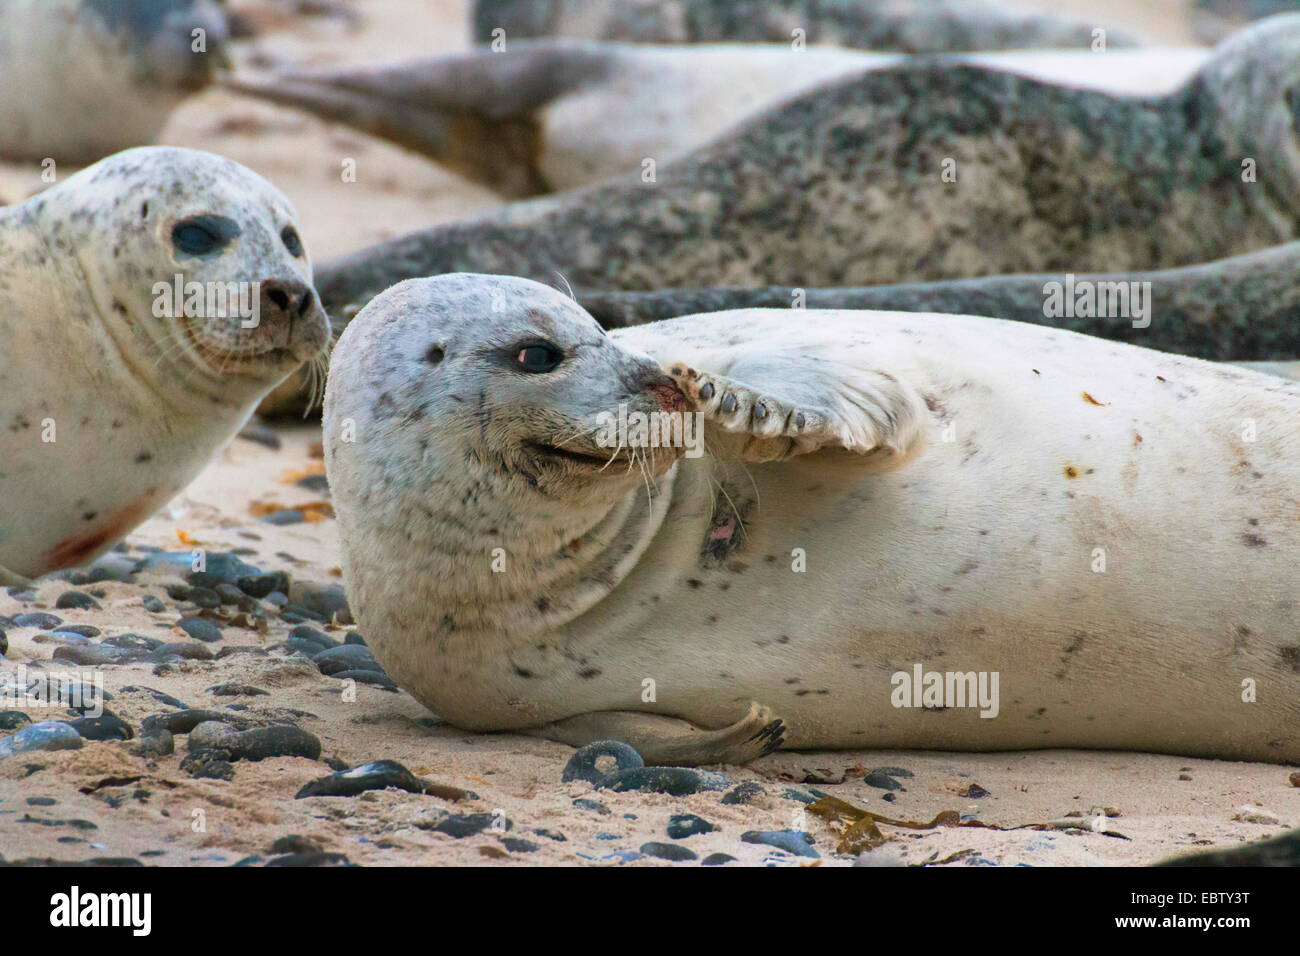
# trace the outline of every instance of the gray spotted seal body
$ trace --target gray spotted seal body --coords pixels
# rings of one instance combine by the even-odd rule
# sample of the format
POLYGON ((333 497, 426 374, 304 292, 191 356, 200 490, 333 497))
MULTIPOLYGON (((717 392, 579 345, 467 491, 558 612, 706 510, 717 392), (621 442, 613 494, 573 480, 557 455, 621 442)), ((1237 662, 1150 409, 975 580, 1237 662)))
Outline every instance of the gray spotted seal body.
POLYGON ((221 7, 213 0, 5 0, 0 11, 0 158, 41 162, 46 158, 73 164, 91 163, 121 149, 152 143, 173 109, 185 98, 208 85, 225 56, 226 22, 221 7), (206 53, 193 51, 193 30, 205 30, 206 53))
POLYGON ((983 315, 1045 325, 1215 361, 1276 361, 1300 357, 1300 241, 1222 260, 1175 269, 1107 274, 1045 274, 1007 275, 929 283, 909 283, 852 288, 806 289, 792 287, 671 289, 643 292, 584 292, 579 301, 604 328, 617 328, 693 314, 751 308, 789 308, 874 310, 983 315), (1123 308, 1102 314, 1097 310, 1050 313, 1046 305, 1054 289, 1083 291, 1085 286, 1108 293, 1124 287, 1123 308), (1133 293, 1141 298, 1141 316, 1134 309, 1133 293))
POLYGON ((655 183, 613 181, 593 189, 516 203, 476 220, 413 233, 324 265, 318 286, 330 310, 339 315, 400 279, 460 270, 517 274, 549 282, 558 271, 578 290, 633 290, 721 285, 857 286, 1023 272, 1102 272, 1174 267, 1218 259, 1290 241, 1300 229, 1300 150, 1295 125, 1300 92, 1300 14, 1263 21, 1225 42, 1189 81, 1163 97, 1112 96, 965 65, 912 63, 849 77, 784 103, 678 162, 659 167, 655 183))
MULTIPOLYGON (((789 45, 703 45, 670 47, 553 40, 512 42, 500 51, 482 48, 463 54, 374 67, 308 72, 281 72, 266 78, 244 77, 225 81, 226 87, 338 121, 420 152, 512 198, 580 187, 618 175, 644 175, 649 159, 657 166, 682 157, 765 108, 849 74, 896 65, 900 56, 823 47, 793 48, 789 45)), ((1099 54, 1070 52, 977 54, 951 60, 1010 70, 1045 79, 1124 92, 1165 91, 1205 59, 1203 50, 1099 54)))
POLYGON ((0 210, 0 430, 0 578, 31 577, 91 560, 168 501, 240 427, 262 396, 300 364, 319 356, 329 337, 328 323, 311 287, 311 264, 296 232, 296 214, 286 198, 255 173, 225 158, 190 150, 146 146, 116 154, 17 206, 0 210), (236 283, 237 299, 212 299, 236 283))
MULTIPOLYGON (((1090 46, 1099 24, 1038 13, 1004 3, 992 4, 969 0, 741 0, 476 0, 472 14, 474 39, 487 44, 503 31, 506 38, 557 36, 650 43, 789 42, 797 28, 809 42, 865 49, 919 53, 1090 46)), ((1138 39, 1121 31, 1106 30, 1107 45, 1117 47, 1137 45, 1138 39)))
POLYGON ((644 158, 662 163, 679 158, 747 115, 834 78, 892 61, 890 57, 832 48, 795 51, 788 46, 707 46, 675 48, 544 40, 509 44, 503 52, 480 50, 382 67, 278 74, 265 79, 237 78, 224 84, 238 91, 307 110, 417 150, 506 195, 517 197, 586 185, 618 173, 639 172, 644 158))
POLYGON ((611 737, 627 741, 653 762, 746 761, 783 735, 788 748, 935 748, 961 750, 1091 747, 1284 762, 1300 760, 1300 637, 1295 629, 1295 560, 1300 551, 1300 384, 1049 328, 991 319, 897 313, 753 310, 689 317, 605 334, 578 305, 548 287, 509 277, 451 275, 400 284, 372 302, 343 335, 333 359, 323 425, 351 604, 376 656, 395 680, 446 720, 473 730, 526 730, 574 744, 611 737), (664 387, 664 372, 704 420, 705 454, 601 444, 592 418, 621 406, 647 414, 683 407, 664 387), (895 707, 893 678, 919 665, 927 671, 999 674, 1000 704, 988 719, 968 707, 895 707), (1257 687, 1257 703, 1243 703, 1244 681, 1257 687))

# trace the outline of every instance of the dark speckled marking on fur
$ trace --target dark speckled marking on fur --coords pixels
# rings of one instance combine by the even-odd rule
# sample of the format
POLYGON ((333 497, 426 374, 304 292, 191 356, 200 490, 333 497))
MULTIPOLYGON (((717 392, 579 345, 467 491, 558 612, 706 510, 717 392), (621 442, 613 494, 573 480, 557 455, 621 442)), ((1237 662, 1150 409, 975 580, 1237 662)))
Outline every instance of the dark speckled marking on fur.
POLYGON ((1294 645, 1286 645, 1279 647, 1279 655, 1284 666, 1294 673, 1300 673, 1300 646, 1294 645))
MULTIPOLYGON (((473 32, 479 43, 492 42, 494 29, 504 29, 509 38, 568 36, 625 42, 674 44, 735 42, 790 43, 792 27, 802 28, 807 42, 860 49, 922 53, 980 50, 1061 48, 1088 49, 1095 24, 1056 15, 953 0, 912 0, 904 6, 849 0, 663 0, 605 0, 597 5, 588 0, 476 0, 472 16, 473 32)), ((1107 46, 1113 48, 1139 45, 1137 39, 1120 31, 1107 29, 1107 46)))

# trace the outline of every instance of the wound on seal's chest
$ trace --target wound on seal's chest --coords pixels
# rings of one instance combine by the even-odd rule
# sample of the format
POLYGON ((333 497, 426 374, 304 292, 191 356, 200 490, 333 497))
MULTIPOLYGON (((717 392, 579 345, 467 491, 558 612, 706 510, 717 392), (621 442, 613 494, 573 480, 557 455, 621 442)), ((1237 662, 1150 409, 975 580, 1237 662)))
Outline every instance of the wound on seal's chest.
POLYGON ((713 514, 701 548, 699 565, 705 569, 719 566, 730 557, 743 550, 746 544, 748 526, 755 504, 754 493, 749 483, 723 479, 714 492, 713 514))

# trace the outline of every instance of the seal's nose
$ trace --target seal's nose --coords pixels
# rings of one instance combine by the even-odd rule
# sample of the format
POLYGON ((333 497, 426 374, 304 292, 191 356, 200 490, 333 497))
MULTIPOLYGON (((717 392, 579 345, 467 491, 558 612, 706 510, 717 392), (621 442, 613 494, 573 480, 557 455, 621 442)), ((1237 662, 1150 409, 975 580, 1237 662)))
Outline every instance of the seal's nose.
POLYGON ((662 411, 669 412, 684 412, 690 410, 691 404, 685 395, 672 380, 665 376, 660 376, 647 385, 647 389, 657 400, 662 411))
POLYGON ((271 280, 262 283, 262 295, 264 310, 269 304, 273 313, 277 313, 290 321, 305 317, 315 306, 315 293, 311 286, 295 281, 271 280))

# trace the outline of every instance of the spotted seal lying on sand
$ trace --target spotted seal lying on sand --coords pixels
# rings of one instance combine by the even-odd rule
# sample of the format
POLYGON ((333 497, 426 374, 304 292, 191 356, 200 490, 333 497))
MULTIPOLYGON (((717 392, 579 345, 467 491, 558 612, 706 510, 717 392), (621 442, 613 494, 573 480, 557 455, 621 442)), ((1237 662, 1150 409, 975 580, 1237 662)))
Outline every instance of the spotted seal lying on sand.
POLYGON ((121 149, 152 143, 175 107, 188 96, 206 87, 225 58, 227 27, 221 6, 211 0, 7 0, 0 6, 0 157, 12 160, 90 163, 121 149), (203 30, 202 43, 196 43, 196 30, 203 30))
MULTIPOLYGON (((767 107, 840 77, 899 64, 901 56, 821 47, 793 49, 788 45, 707 45, 666 47, 559 40, 520 41, 499 52, 487 49, 374 67, 278 72, 266 77, 236 76, 222 82, 228 88, 343 123, 433 158, 464 176, 514 198, 580 187, 619 175, 639 179, 650 167, 680 158, 767 107)), ((1209 54, 1201 50, 1121 51, 1103 56, 1074 52, 992 53, 965 55, 950 60, 1018 72, 1036 78, 1117 92, 1166 92, 1195 70, 1209 54)))
POLYGON ((473 731, 523 730, 576 745, 607 737, 626 741, 652 763, 745 762, 783 738, 790 748, 935 748, 957 750, 1087 747, 1287 762, 1300 760, 1300 639, 1295 632, 1295 559, 1300 550, 1300 384, 1055 329, 993 319, 886 312, 739 310, 604 332, 580 306, 549 287, 517 278, 456 274, 402 283, 376 298, 347 329, 334 354, 323 419, 327 469, 339 517, 344 578, 353 610, 384 670, 442 718, 473 731), (702 420, 703 444, 689 439, 702 420))
POLYGON ((403 278, 459 271, 515 274, 550 282, 559 272, 578 290, 633 290, 720 285, 856 286, 1022 272, 1103 272, 1175 267, 1218 259, 1289 241, 1300 234, 1300 144, 1295 130, 1300 99, 1300 14, 1264 20, 1227 41, 1187 83, 1165 96, 1132 97, 1064 87, 977 67, 912 63, 846 78, 784 103, 712 144, 657 170, 654 182, 618 183, 512 204, 477 219, 414 233, 332 261, 320 269, 318 287, 329 311, 339 316, 403 278))
POLYGON ((168 501, 240 427, 263 396, 296 367, 320 355, 329 338, 329 324, 311 286, 312 270, 290 202, 261 177, 229 159, 191 150, 147 146, 113 155, 19 205, 0 209, 0 408, 0 581, 10 583, 90 561, 168 501))
MULTIPOLYGON (((789 42, 797 29, 808 42, 865 49, 920 53, 1091 46, 1101 24, 1023 9, 1009 3, 986 4, 973 0, 694 0, 476 0, 472 14, 473 38, 480 43, 492 42, 504 31, 505 38, 565 36, 644 43, 789 42)), ((1137 46, 1140 41, 1127 32, 1109 29, 1105 30, 1107 47, 1137 46)))

